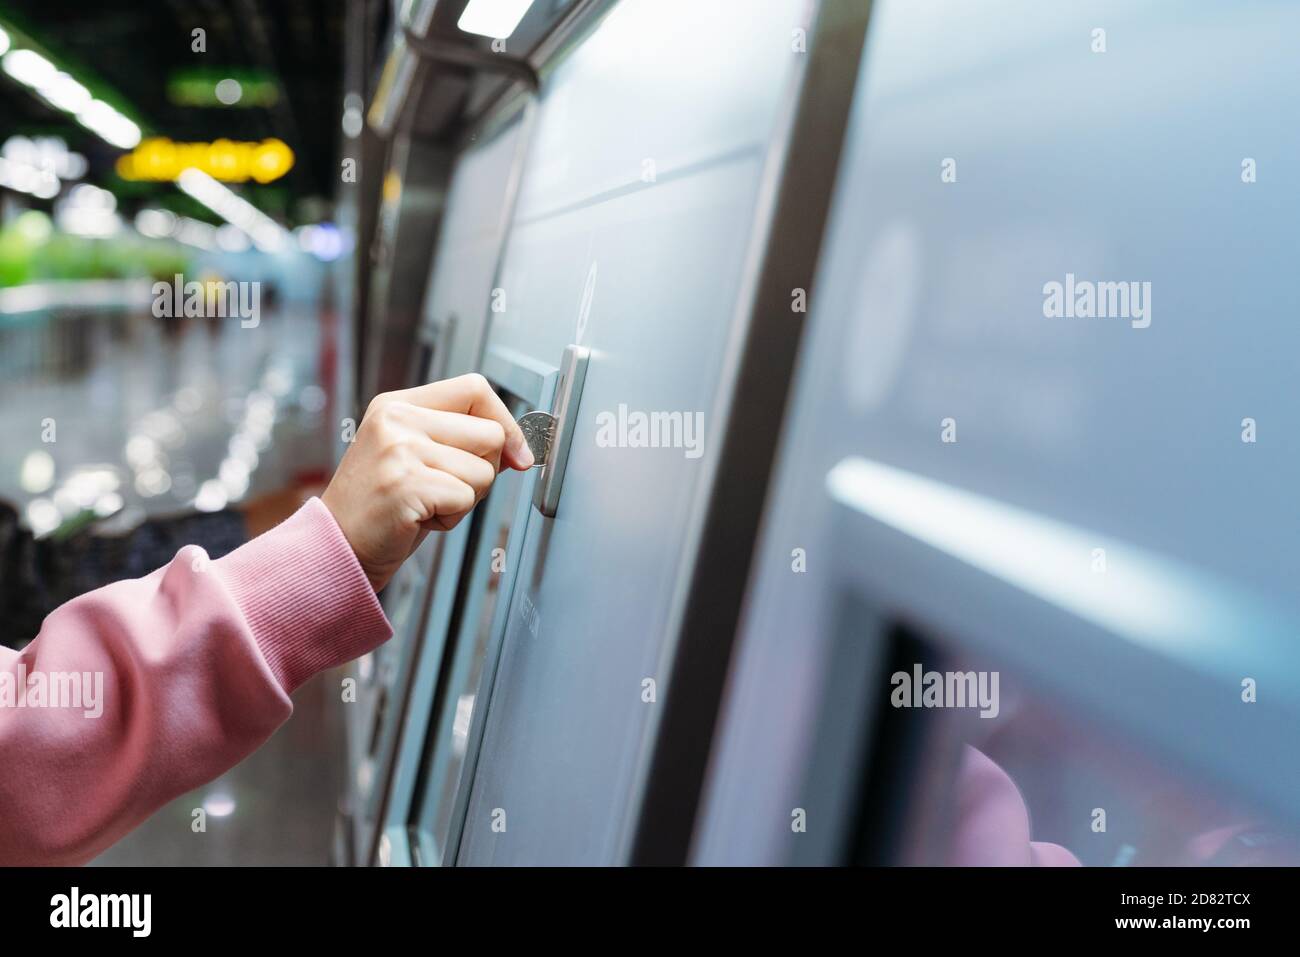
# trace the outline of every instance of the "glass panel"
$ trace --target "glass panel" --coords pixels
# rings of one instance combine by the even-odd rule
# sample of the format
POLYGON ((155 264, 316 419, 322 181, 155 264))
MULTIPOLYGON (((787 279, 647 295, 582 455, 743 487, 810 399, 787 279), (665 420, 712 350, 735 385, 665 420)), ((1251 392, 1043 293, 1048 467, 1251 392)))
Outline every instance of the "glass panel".
POLYGON ((1240 799, 1229 781, 1215 782, 1164 759, 1130 735, 1110 729, 1101 717, 1072 709, 1069 701, 1029 691, 1008 673, 988 670, 988 662, 947 660, 934 667, 934 660, 890 673, 890 695, 899 720, 886 722, 890 734, 921 741, 922 763, 911 778, 914 795, 903 797, 901 863, 988 866, 1192 866, 1295 865, 1300 863, 1300 833, 1240 799), (942 796, 937 802, 921 795, 933 787, 942 796))

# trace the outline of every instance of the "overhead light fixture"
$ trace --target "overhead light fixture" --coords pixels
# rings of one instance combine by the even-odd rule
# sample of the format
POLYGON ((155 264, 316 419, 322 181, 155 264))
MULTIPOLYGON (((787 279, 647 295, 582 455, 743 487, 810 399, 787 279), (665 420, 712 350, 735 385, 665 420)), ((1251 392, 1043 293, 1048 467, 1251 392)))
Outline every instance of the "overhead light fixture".
POLYGON ((25 175, 29 181, 39 186, 31 192, 43 198, 51 198, 61 190, 61 181, 69 181, 81 178, 87 172, 87 162, 84 156, 69 150, 64 140, 58 137, 36 137, 12 136, 0 148, 0 168, 7 169, 8 173, 0 172, 0 180, 12 175, 16 169, 20 178, 25 175), (30 178, 33 172, 37 175, 39 182, 30 178), (29 169, 26 174, 20 172, 25 168, 29 169))
POLYGON ((75 115, 78 122, 112 145, 125 149, 132 149, 141 142, 141 132, 139 127, 108 104, 98 100, 93 100, 75 115))
POLYGON ((216 249, 218 229, 210 224, 186 217, 181 217, 174 235, 178 242, 207 251, 216 249))
POLYGON ((14 80, 30 89, 57 109, 72 114, 81 125, 110 144, 122 149, 132 149, 141 141, 141 131, 137 125, 109 104, 93 98, 89 90, 72 76, 32 49, 12 48, 9 33, 0 28, 0 68, 14 80))
POLYGON ((508 38, 515 30, 532 4, 534 0, 470 0, 457 23, 458 28, 464 32, 499 39, 508 38))
POLYGON ((65 72, 58 72, 44 84, 37 88, 37 92, 52 105, 59 109, 75 114, 84 109, 91 103, 92 97, 88 89, 65 72))
POLYGON ((228 230, 239 235, 243 250, 250 246, 247 237, 237 228, 228 224, 218 227, 183 216, 178 216, 168 210, 157 208, 146 208, 139 211, 134 220, 135 229, 143 236, 153 239, 171 239, 207 251, 227 247, 222 241, 222 232, 228 230))
POLYGON ((3 71, 20 83, 34 89, 52 80, 60 72, 51 62, 32 50, 14 49, 5 54, 2 63, 3 71))
POLYGON ((32 195, 40 199, 51 199, 58 195, 61 187, 60 179, 52 172, 23 162, 11 160, 0 156, 0 187, 7 188, 32 195))
POLYGON ((247 251, 251 245, 250 239, 244 232, 234 225, 227 223, 218 228, 215 236, 218 247, 224 251, 237 253, 247 251))
POLYGON ((284 248, 288 234, 285 229, 250 203, 206 173, 191 167, 182 172, 176 181, 179 188, 249 236, 258 249, 264 252, 277 252, 284 248))
POLYGON ((146 208, 139 211, 134 220, 134 224, 137 231, 148 238, 166 238, 172 235, 178 224, 179 218, 168 210, 152 208, 146 208))
POLYGON ((83 182, 72 188, 56 209, 55 221, 65 233, 93 238, 108 238, 118 233, 122 227, 122 222, 116 211, 116 200, 113 193, 83 182))

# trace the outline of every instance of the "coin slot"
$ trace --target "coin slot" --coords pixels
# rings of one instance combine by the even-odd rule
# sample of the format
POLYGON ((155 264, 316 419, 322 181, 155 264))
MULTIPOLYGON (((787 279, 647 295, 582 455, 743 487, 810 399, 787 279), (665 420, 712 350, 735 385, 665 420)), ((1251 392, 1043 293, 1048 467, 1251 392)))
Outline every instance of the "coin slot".
POLYGON ((546 465, 534 488, 534 504, 544 516, 552 517, 556 515, 568 457, 575 429, 581 392, 584 383, 590 352, 586 347, 571 345, 566 348, 559 370, 552 429, 546 452, 546 465))

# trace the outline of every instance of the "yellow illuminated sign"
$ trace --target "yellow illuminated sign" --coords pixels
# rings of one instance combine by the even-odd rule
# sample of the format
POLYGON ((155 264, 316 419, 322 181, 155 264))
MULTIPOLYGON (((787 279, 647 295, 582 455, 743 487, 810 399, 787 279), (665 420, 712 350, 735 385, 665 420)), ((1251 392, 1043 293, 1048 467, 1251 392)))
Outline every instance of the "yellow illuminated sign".
POLYGON ((117 174, 128 181, 173 181, 187 168, 196 168, 221 181, 269 183, 283 176, 294 166, 294 153, 285 143, 277 139, 267 139, 260 142, 238 142, 222 138, 211 143, 178 143, 166 138, 151 138, 143 141, 132 151, 120 157, 116 165, 117 174))

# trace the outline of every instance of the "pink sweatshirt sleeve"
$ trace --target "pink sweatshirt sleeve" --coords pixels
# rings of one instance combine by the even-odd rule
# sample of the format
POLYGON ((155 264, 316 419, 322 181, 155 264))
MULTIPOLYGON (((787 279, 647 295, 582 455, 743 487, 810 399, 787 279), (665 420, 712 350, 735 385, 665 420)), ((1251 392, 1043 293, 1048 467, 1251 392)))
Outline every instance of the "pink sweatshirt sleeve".
POLYGON ((314 498, 283 524, 214 562, 198 546, 185 546, 168 565, 141 579, 121 581, 69 601, 46 617, 38 637, 21 652, 0 648, 0 865, 59 865, 84 863, 112 844, 165 803, 220 775, 258 747, 292 712, 289 694, 315 673, 361 655, 387 640, 392 632, 373 591, 330 512, 314 498))

